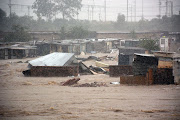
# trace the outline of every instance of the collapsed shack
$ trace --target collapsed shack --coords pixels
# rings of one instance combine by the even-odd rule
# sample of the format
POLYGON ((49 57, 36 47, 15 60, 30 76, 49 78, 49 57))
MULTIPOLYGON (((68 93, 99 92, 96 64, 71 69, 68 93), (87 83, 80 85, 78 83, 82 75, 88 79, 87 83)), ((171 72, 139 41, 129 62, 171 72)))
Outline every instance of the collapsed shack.
POLYGON ((28 66, 29 70, 23 71, 23 74, 26 76, 33 76, 40 77, 38 76, 49 77, 54 77, 56 76, 60 77, 73 76, 78 76, 79 73, 87 74, 85 73, 92 74, 88 69, 83 63, 78 63, 78 62, 73 53, 61 53, 55 52, 42 57, 36 59, 31 61, 29 61, 29 65, 28 66), (80 72, 79 71, 80 69, 80 72))
POLYGON ((82 75, 92 75, 93 74, 90 70, 83 62, 79 62, 79 73, 82 75))
POLYGON ((89 69, 94 72, 97 73, 102 74, 106 74, 108 72, 106 70, 100 67, 96 67, 91 65, 90 67, 89 65, 89 69))
POLYGON ((77 60, 85 61, 92 60, 96 60, 100 61, 100 58, 99 58, 95 56, 90 56, 86 58, 77 58, 77 60))

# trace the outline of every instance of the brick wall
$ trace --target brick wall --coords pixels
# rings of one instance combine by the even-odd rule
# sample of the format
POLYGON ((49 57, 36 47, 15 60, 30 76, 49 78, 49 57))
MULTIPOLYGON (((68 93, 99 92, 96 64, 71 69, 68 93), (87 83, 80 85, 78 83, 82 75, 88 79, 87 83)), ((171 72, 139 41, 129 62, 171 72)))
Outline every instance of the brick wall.
POLYGON ((132 66, 124 65, 120 65, 122 66, 109 66, 109 73, 110 77, 118 77, 124 75, 132 75, 133 74, 132 71, 132 66))
POLYGON ((146 85, 147 83, 147 81, 146 76, 120 76, 120 84, 124 84, 133 85, 146 85))
POLYGON ((120 82, 121 84, 136 85, 152 85, 154 82, 153 73, 153 69, 150 68, 146 74, 145 76, 139 75, 135 76, 131 75, 125 76, 120 76, 120 82))
POLYGON ((145 76, 139 75, 133 76, 135 75, 120 76, 120 84, 135 85, 145 85, 160 84, 174 84, 174 79, 172 71, 172 69, 164 68, 156 69, 154 72, 154 70, 150 68, 146 74, 145 76))
POLYGON ((38 76, 47 77, 62 77, 73 76, 77 76, 79 72, 78 66, 67 66, 59 67, 43 66, 33 66, 31 69, 31 76, 33 76, 40 77, 38 76))
POLYGON ((158 68, 158 69, 154 71, 154 76, 153 74, 154 80, 154 82, 152 83, 157 84, 174 84, 173 70, 169 68, 158 68))

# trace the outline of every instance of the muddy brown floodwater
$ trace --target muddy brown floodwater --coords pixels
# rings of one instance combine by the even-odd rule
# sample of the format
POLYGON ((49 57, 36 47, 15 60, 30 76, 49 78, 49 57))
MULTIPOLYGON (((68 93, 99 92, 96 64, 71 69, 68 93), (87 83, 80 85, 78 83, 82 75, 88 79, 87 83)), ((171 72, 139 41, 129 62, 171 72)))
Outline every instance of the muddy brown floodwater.
MULTIPOLYGON (((60 83, 67 80, 72 77, 24 77, 21 72, 26 69, 27 65, 28 64, 24 62, 30 59, 16 59, 12 60, 1 60, 0 63, 0 119, 3 120, 60 120, 64 119, 71 120, 127 120, 180 120, 180 85, 163 85, 141 86, 115 85, 110 84, 110 82, 119 82, 119 77, 115 78, 112 78, 107 75, 100 74, 96 75, 86 75, 80 76, 79 84, 98 82, 106 83, 107 86, 97 87, 82 87, 60 86, 60 83), (23 61, 20 63, 17 61, 23 61)), ((94 64, 93 61, 88 61, 87 64, 94 64)))

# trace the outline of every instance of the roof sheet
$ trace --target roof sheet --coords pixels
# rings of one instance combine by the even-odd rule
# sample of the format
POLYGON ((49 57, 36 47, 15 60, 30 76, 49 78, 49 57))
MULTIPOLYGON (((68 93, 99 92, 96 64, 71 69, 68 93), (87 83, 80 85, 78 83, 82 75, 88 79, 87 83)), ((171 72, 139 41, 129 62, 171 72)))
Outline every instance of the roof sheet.
POLYGON ((147 57, 156 57, 152 54, 144 54, 134 53, 134 55, 147 57))
POLYGON ((29 65, 30 64, 33 66, 64 66, 66 62, 70 60, 74 55, 73 53, 61 53, 55 52, 50 54, 49 54, 45 56, 41 57, 31 61, 29 61, 29 65))

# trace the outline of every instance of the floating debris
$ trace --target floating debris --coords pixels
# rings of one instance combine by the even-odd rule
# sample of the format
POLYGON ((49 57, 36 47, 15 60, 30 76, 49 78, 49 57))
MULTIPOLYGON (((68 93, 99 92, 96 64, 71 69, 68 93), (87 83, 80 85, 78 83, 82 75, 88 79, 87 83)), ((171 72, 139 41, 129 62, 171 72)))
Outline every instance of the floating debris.
POLYGON ((95 82, 93 83, 88 83, 75 85, 72 87, 102 87, 100 86, 109 87, 105 84, 107 83, 104 83, 100 82, 102 83, 95 82))
POLYGON ((62 86, 70 86, 76 84, 77 84, 77 82, 81 79, 79 78, 72 78, 74 79, 70 79, 66 81, 61 83, 62 86))

